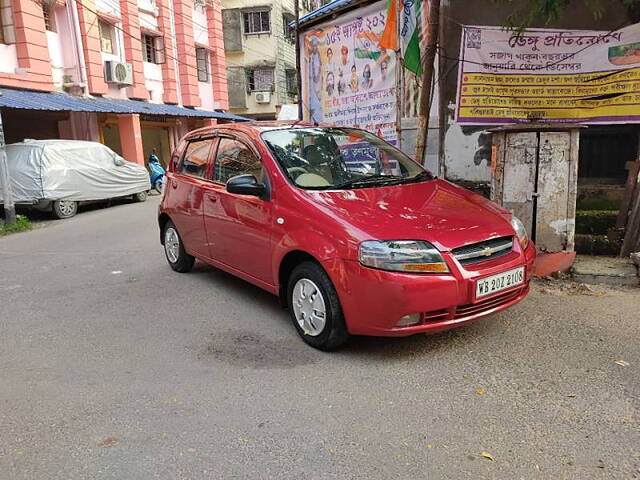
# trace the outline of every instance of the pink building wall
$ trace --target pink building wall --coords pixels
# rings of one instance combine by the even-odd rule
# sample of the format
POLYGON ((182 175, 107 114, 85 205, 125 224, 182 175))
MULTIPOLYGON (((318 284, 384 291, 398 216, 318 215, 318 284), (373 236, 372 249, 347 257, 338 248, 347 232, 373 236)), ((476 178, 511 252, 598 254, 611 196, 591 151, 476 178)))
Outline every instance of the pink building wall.
MULTIPOLYGON (((125 32, 122 36, 124 57, 133 67, 133 85, 125 90, 128 98, 147 100, 149 96, 145 83, 138 4, 136 0, 118 0, 121 12, 120 19, 98 12, 95 0, 83 0, 76 4, 87 80, 86 93, 93 95, 108 95, 110 89, 104 78, 104 68, 98 23, 100 17, 109 22, 116 22, 125 32)), ((158 29, 165 39, 166 62, 161 65, 163 96, 163 102, 201 108, 202 102, 199 93, 195 50, 196 46, 193 35, 193 0, 156 0, 158 29), (173 47, 169 1, 173 1, 176 53, 173 47)), ((51 62, 41 3, 33 0, 12 0, 13 20, 15 31, 15 49, 18 68, 15 74, 0 72, 0 86, 41 91, 54 91, 51 62)), ((213 6, 207 9, 208 45, 210 53, 211 86, 214 105, 221 108, 228 108, 228 98, 220 0, 215 0, 213 6)), ((72 26, 66 26, 67 32, 63 37, 68 45, 61 45, 62 49, 68 52, 77 48, 71 34, 72 26)), ((68 69, 75 69, 78 65, 63 65, 68 69)), ((71 3, 67 3, 63 8, 70 8, 71 3)), ((67 55, 73 59, 75 55, 67 55)))

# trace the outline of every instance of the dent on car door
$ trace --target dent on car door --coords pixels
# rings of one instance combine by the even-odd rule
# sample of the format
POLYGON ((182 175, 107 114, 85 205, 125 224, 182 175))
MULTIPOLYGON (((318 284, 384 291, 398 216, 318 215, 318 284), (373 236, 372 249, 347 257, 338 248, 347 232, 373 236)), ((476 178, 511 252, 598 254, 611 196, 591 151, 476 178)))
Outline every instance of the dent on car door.
POLYGON ((244 174, 252 174, 260 181, 264 181, 265 173, 261 160, 254 149, 238 139, 223 137, 219 141, 212 169, 212 185, 207 188, 204 218, 209 242, 210 254, 212 258, 268 284, 274 285, 271 259, 272 255, 271 232, 272 205, 270 200, 254 196, 229 193, 226 189, 226 183, 230 178, 244 174))
POLYGON ((206 238, 203 217, 203 186, 206 182, 205 178, 208 172, 208 167, 214 142, 214 138, 203 138, 189 141, 180 162, 175 171, 168 186, 171 190, 170 194, 174 199, 173 220, 176 225, 188 252, 198 256, 207 256, 208 250, 206 244, 206 238))

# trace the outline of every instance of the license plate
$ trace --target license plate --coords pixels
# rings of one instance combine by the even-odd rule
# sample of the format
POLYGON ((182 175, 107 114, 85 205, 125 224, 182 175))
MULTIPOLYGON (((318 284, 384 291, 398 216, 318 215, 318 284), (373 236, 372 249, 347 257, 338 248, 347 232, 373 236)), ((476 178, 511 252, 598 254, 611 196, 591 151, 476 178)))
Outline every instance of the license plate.
POLYGON ((525 267, 520 267, 515 269, 481 279, 476 282, 476 299, 478 299, 513 287, 524 283, 524 279, 525 267))

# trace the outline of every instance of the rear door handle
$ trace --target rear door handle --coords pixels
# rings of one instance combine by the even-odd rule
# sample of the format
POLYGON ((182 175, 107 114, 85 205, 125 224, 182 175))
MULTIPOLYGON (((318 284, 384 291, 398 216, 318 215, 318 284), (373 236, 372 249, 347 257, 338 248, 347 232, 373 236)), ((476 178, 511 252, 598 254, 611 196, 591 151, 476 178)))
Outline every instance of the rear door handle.
POLYGON ((213 195, 208 195, 208 199, 213 203, 217 202, 217 197, 213 195))
POLYGON ((172 180, 172 183, 171 184, 173 189, 177 188, 177 182, 176 180, 172 180))

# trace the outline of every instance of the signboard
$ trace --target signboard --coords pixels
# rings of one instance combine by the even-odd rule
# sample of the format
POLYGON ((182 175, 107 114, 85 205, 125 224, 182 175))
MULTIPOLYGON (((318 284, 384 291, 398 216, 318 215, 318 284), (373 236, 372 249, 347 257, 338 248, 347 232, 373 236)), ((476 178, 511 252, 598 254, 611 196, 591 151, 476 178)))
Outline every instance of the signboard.
POLYGON ((395 51, 381 48, 379 43, 387 18, 386 2, 379 2, 342 15, 334 21, 317 26, 301 34, 301 61, 303 118, 319 123, 324 122, 340 126, 350 126, 362 128, 380 136, 391 143, 396 144, 396 100, 395 51))
POLYGON ((467 26, 463 28, 461 47, 457 107, 457 120, 459 124, 480 125, 537 122, 599 124, 640 123, 640 23, 620 30, 611 32, 532 29, 519 34, 496 27, 467 26))

